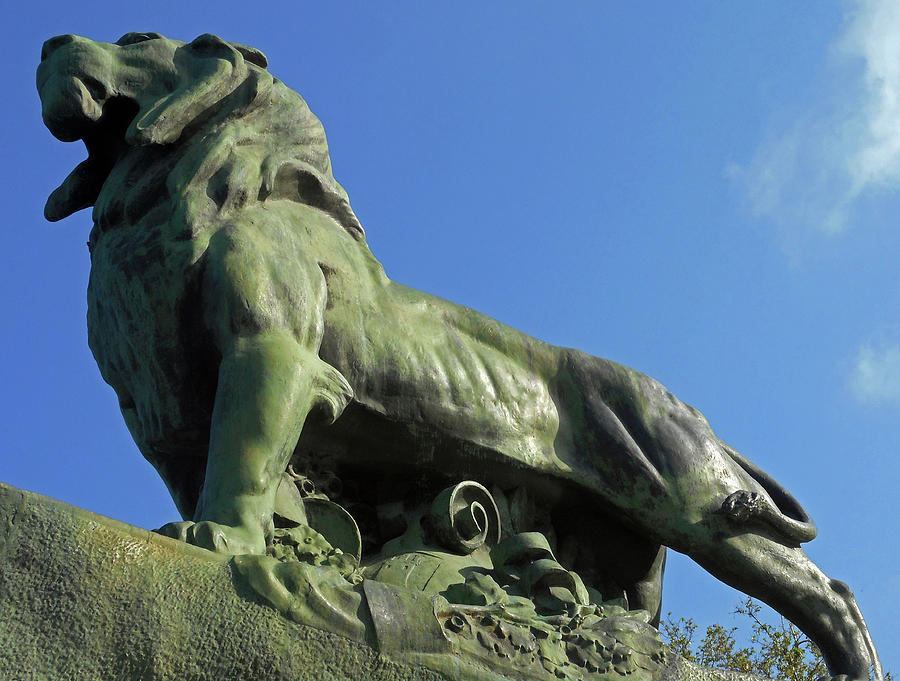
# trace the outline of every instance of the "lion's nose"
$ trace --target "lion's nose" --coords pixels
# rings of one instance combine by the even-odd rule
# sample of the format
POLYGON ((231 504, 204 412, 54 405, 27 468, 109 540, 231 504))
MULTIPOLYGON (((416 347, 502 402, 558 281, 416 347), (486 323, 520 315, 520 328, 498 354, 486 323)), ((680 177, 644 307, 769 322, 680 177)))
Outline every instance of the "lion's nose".
POLYGON ((66 34, 51 38, 43 43, 41 55, 41 61, 45 60, 51 53, 60 47, 74 41, 75 40, 75 36, 71 34, 66 34))

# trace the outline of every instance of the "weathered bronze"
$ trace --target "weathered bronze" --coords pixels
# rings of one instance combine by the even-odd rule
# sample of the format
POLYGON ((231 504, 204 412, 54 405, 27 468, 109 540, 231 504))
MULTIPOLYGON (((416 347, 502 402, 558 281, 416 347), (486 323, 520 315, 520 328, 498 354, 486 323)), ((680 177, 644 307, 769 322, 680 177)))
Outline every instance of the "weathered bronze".
MULTIPOLYGON (((568 633, 615 596, 658 619, 665 546, 686 553, 719 579, 768 603, 800 626, 821 648, 832 672, 860 680, 882 675, 875 649, 850 589, 823 574, 799 547, 816 535, 811 519, 783 487, 717 437, 701 414, 642 373, 571 349, 549 346, 472 310, 392 282, 367 247, 363 231, 332 172, 323 129, 302 98, 268 73, 262 52, 206 34, 187 44, 150 33, 131 33, 112 45, 66 34, 46 41, 37 77, 45 124, 62 141, 84 140, 89 155, 49 197, 45 217, 54 221, 93 205, 88 323, 90 347, 141 452, 159 471, 184 518, 160 531, 211 550, 237 555, 271 554, 334 567, 352 583, 366 580, 370 609, 404 573, 404 585, 456 597, 451 603, 533 607, 542 618, 573 611, 568 633)), ((268 558, 239 560, 250 581, 272 589, 293 567, 253 565, 268 558)), ((559 662, 596 670, 604 659, 600 643, 583 654, 560 643, 559 662)), ((490 624, 446 608, 439 616, 447 632, 490 624)), ((647 667, 659 664, 653 636, 634 642, 647 667)), ((290 611, 295 594, 280 587, 266 597, 290 611)), ((516 650, 538 645, 521 635, 516 650)))

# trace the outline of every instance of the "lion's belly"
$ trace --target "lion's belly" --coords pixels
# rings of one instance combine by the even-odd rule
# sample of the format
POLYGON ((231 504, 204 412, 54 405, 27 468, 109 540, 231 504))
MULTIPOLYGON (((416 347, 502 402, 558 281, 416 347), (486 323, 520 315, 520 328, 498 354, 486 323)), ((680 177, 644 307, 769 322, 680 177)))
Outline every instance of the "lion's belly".
POLYGON ((182 452, 206 446, 214 386, 208 366, 208 358, 198 351, 202 334, 193 252, 191 243, 164 243, 157 230, 132 228, 113 231, 103 235, 93 249, 91 273, 88 290, 88 332, 89 344, 104 378, 115 390, 133 437, 144 453, 166 449, 182 452))

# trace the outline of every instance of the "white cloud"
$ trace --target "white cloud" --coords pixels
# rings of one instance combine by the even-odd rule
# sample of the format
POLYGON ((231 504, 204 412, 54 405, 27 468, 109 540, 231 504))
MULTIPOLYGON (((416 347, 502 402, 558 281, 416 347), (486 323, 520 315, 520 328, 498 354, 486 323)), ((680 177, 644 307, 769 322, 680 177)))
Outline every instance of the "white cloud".
POLYGON ((870 345, 863 345, 857 355, 851 379, 851 386, 855 395, 862 401, 868 403, 900 403, 900 345, 885 345, 877 347, 870 345))
POLYGON ((856 202, 878 192, 900 189, 900 3, 895 0, 859 0, 847 18, 844 30, 834 47, 837 61, 828 81, 828 91, 819 102, 778 129, 763 143, 748 166, 730 170, 730 175, 743 186, 755 214, 781 224, 833 233, 845 230, 856 202))
POLYGON ((900 82, 900 4, 893 0, 879 0, 861 3, 842 43, 843 50, 852 56, 861 57, 865 62, 864 83, 866 98, 863 113, 860 144, 850 162, 851 175, 854 182, 851 192, 857 194, 868 186, 884 184, 895 185, 900 181, 900 82))

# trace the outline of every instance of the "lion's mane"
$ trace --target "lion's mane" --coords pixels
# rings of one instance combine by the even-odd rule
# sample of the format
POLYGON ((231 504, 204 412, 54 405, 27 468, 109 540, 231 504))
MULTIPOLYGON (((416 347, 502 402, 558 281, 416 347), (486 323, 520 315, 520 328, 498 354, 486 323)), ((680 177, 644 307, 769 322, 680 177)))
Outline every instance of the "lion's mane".
POLYGON ((169 224, 195 235, 207 226, 222 223, 230 212, 270 199, 295 200, 327 212, 355 239, 364 240, 364 231, 351 208, 347 194, 333 176, 324 128, 302 97, 266 71, 266 57, 256 50, 206 34, 178 48, 174 56, 181 80, 170 94, 138 112, 125 134, 126 152, 117 163, 119 176, 109 192, 102 189, 95 205, 95 220, 102 225, 134 224, 152 210, 167 204, 172 212, 164 218, 169 224))

